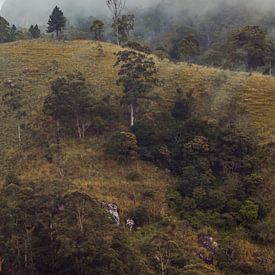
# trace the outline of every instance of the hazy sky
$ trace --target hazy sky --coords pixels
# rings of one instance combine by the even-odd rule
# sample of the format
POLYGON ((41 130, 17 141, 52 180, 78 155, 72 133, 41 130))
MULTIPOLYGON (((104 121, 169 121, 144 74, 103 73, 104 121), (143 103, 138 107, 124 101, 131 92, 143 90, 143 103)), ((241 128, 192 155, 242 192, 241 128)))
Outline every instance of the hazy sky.
MULTIPOLYGON (((38 23, 38 24, 42 25, 46 24, 49 15, 56 4, 61 7, 65 14, 70 19, 77 18, 80 16, 86 17, 91 16, 99 16, 100 14, 107 13, 106 0, 0 0, 0 6, 2 6, 0 13, 3 16, 7 18, 10 23, 25 26, 38 23)), ((127 0, 127 6, 130 7, 136 6, 137 7, 147 7, 159 2, 164 2, 167 4, 167 8, 175 14, 183 9, 190 9, 196 13, 203 13, 210 9, 211 9, 221 2, 226 2, 230 4, 243 2, 249 6, 258 9, 270 8, 275 6, 275 0, 127 0)))
POLYGON ((2 6, 5 0, 0 0, 0 10, 2 6))
MULTIPOLYGON (((67 17, 70 18, 77 16, 87 16, 94 15, 94 16, 105 13, 105 15, 108 11, 106 4, 106 0, 0 0, 0 5, 2 8, 0 12, 2 16, 6 17, 9 22, 21 25, 26 25, 36 23, 42 24, 48 17, 55 5, 57 5, 61 7, 67 17)), ((161 1, 163 0, 127 0, 127 7, 140 7, 149 6, 161 1)))

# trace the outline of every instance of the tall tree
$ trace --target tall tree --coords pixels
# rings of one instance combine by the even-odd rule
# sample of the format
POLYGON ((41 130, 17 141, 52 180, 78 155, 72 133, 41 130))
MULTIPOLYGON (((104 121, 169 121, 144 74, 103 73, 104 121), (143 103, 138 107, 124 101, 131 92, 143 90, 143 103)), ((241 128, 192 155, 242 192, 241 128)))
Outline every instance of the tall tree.
POLYGON ((45 100, 43 109, 44 113, 52 117, 56 123, 57 129, 57 143, 59 143, 59 136, 60 127, 61 123, 63 126, 74 125, 73 129, 76 129, 77 134, 80 139, 85 137, 85 133, 87 129, 91 126, 91 110, 93 106, 94 102, 94 98, 92 96, 92 92, 90 88, 86 83, 85 79, 81 73, 77 73, 75 74, 70 74, 64 77, 60 77, 52 83, 50 93, 45 100))
POLYGON ((53 9, 52 13, 49 18, 48 23, 48 27, 47 32, 49 33, 51 33, 55 32, 56 33, 56 37, 59 38, 59 34, 64 28, 66 24, 66 18, 63 13, 61 9, 57 6, 53 9))
POLYGON ((151 58, 149 58, 144 54, 133 51, 125 51, 121 51, 117 53, 117 61, 114 66, 120 65, 119 76, 117 83, 123 86, 123 90, 124 94, 122 101, 123 105, 129 106, 130 112, 130 127, 134 126, 136 118, 136 112, 142 101, 151 100, 154 98, 149 94, 158 83, 158 80, 156 76, 157 70, 154 60, 151 58))
POLYGON ((119 45, 120 45, 119 36, 119 23, 118 25, 119 18, 121 15, 124 9, 126 4, 126 0, 107 0, 106 2, 108 7, 112 14, 113 18, 113 26, 115 26, 114 32, 116 37, 117 43, 119 45))
POLYGON ((94 20, 92 26, 91 25, 90 30, 94 35, 94 39, 99 41, 103 40, 104 27, 104 23, 100 20, 94 20))
POLYGON ((236 64, 241 60, 245 65, 247 70, 250 72, 254 69, 265 64, 265 59, 269 52, 269 45, 266 32, 258 26, 246 26, 241 28, 233 30, 228 39, 226 45, 228 59, 231 64, 236 64))
POLYGON ((14 115, 17 120, 17 132, 18 142, 20 146, 22 141, 21 132, 21 127, 27 114, 26 102, 25 101, 26 97, 25 97, 23 89, 20 87, 14 86, 13 82, 11 85, 7 83, 8 87, 8 91, 2 95, 2 102, 5 108, 4 110, 7 116, 8 115, 14 115))
POLYGON ((117 22, 113 22, 113 29, 115 33, 118 27, 119 41, 119 43, 124 42, 124 43, 128 41, 130 30, 131 32, 134 28, 134 26, 135 16, 132 14, 128 14, 130 15, 123 15, 118 18, 117 22), (118 25, 117 27, 116 24, 118 25))
POLYGON ((192 59, 194 56, 199 54, 200 49, 199 42, 195 35, 191 34, 182 39, 179 43, 180 56, 181 55, 187 57, 188 63, 191 63, 192 59))

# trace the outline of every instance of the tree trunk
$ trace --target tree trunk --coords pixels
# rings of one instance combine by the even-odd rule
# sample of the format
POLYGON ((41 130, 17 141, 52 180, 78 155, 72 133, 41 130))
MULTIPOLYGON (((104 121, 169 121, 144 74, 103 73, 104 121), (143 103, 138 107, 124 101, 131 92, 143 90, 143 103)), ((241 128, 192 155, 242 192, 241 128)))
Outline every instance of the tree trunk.
POLYGON ((272 76, 272 61, 270 61, 269 68, 269 75, 272 76))
POLYGON ((19 146, 21 146, 21 127, 19 123, 17 126, 17 130, 18 138, 19 146))
POLYGON ((115 36, 116 34, 117 45, 120 45, 119 34, 119 24, 118 26, 119 19, 117 14, 115 14, 114 17, 113 21, 114 19, 115 29, 115 36))
POLYGON ((56 122, 56 140, 58 146, 60 143, 60 122, 58 119, 56 122))
POLYGON ((132 103, 130 106, 130 126, 133 127, 135 122, 135 120, 134 107, 132 103))
POLYGON ((0 256, 0 274, 2 274, 3 270, 4 257, 0 256))
POLYGON ((81 128, 82 136, 83 140, 85 137, 86 129, 87 129, 84 122, 81 122, 81 128))
POLYGON ((80 116, 76 115, 76 125, 79 138, 80 139, 82 139, 82 131, 81 130, 79 117, 80 116))
POLYGON ((82 206, 80 202, 78 202, 77 207, 77 217, 80 230, 81 234, 83 234, 84 230, 84 224, 83 211, 82 206))

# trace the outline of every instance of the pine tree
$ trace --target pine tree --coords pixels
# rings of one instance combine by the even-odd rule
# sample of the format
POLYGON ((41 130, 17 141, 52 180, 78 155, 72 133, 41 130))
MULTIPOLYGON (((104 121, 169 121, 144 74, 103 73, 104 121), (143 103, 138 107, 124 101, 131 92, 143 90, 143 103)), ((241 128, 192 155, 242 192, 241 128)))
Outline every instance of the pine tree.
POLYGON ((48 33, 52 33, 54 32, 56 33, 56 37, 59 38, 59 34, 64 28, 66 24, 66 18, 63 13, 61 9, 60 8, 56 6, 53 11, 49 18, 48 23, 48 27, 47 31, 48 33))

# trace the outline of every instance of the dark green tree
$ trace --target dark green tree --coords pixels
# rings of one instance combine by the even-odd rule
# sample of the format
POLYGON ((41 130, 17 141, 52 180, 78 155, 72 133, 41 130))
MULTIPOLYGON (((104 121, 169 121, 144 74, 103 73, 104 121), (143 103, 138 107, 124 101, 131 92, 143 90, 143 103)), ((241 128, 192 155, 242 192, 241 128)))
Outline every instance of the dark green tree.
POLYGON ((226 45, 228 62, 232 64, 236 64, 241 61, 249 72, 256 69, 259 66, 264 66, 266 58, 269 54, 270 50, 269 44, 267 38, 267 33, 258 26, 246 26, 241 28, 233 30, 229 36, 226 45))
POLYGON ((73 129, 76 129, 77 134, 80 139, 84 138, 86 131, 91 125, 91 116, 92 108, 95 103, 91 88, 87 84, 85 79, 82 74, 78 72, 74 74, 70 74, 64 77, 60 77, 52 83, 50 93, 45 100, 43 109, 44 113, 52 117, 56 123, 57 127, 57 143, 59 143, 60 124, 66 127, 71 127, 71 125, 74 125, 73 129))
POLYGON ((123 89, 124 95, 121 103, 129 107, 130 115, 130 127, 134 126, 136 118, 136 114, 138 107, 140 107, 141 103, 147 100, 152 101, 155 97, 149 94, 159 82, 157 78, 157 69, 154 60, 144 54, 133 51, 124 50, 117 53, 117 61, 114 66, 120 66, 119 77, 117 81, 118 85, 122 85, 123 89))
POLYGON ((96 40, 101 41, 103 40, 104 28, 104 23, 100 20, 95 20, 90 28, 90 31, 93 33, 95 41, 96 40))
POLYGON ((178 44, 180 55, 187 58, 188 63, 191 63, 193 57, 199 54, 200 52, 200 47, 199 42, 195 35, 194 34, 190 34, 183 38, 178 44))
POLYGON ((59 33, 65 28, 66 24, 66 18, 60 8, 56 6, 53 10, 52 13, 49 18, 48 23, 48 27, 47 31, 48 33, 52 33, 54 32, 56 33, 56 37, 59 38, 59 33))
POLYGON ((110 142, 109 142, 107 150, 108 154, 109 154, 115 158, 122 161, 127 161, 135 159, 137 156, 138 149, 136 137, 133 133, 127 132, 121 132, 113 135, 110 142))
POLYGON ((6 19, 0 16, 0 43, 8 42, 10 39, 11 29, 10 31, 9 23, 6 19))
POLYGON ((29 29, 29 33, 31 34, 32 38, 36 39, 40 37, 41 36, 41 32, 37 24, 35 26, 31 25, 29 29))

